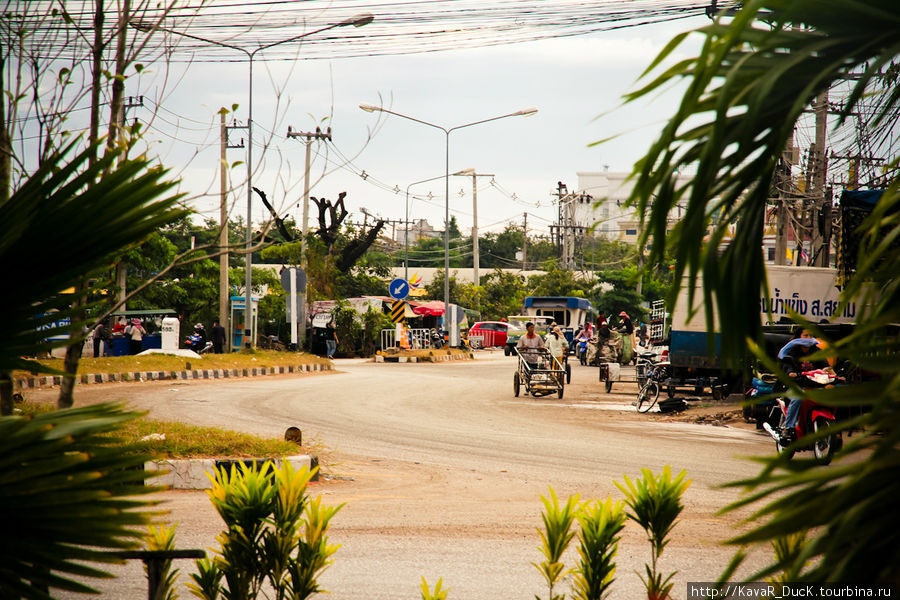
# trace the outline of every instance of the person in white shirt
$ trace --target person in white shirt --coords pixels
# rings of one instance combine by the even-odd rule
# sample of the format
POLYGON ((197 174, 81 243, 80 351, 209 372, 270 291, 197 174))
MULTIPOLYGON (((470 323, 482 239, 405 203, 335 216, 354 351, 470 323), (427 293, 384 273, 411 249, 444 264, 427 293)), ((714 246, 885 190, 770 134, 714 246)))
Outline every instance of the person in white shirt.
POLYGON ((547 336, 546 344, 550 354, 558 364, 553 368, 563 368, 563 362, 567 344, 567 342, 559 327, 558 326, 553 328, 547 336))

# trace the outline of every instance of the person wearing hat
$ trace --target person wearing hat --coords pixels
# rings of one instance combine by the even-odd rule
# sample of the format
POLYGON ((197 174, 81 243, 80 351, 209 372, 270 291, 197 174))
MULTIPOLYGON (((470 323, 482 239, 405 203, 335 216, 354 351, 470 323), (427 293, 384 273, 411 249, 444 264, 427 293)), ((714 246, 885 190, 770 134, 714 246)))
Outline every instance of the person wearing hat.
POLYGON ((141 353, 142 337, 146 332, 141 323, 140 319, 135 318, 131 322, 128 327, 126 327, 125 333, 130 339, 130 354, 134 355, 141 353))
POLYGON ((634 326, 628 314, 624 310, 619 313, 619 325, 617 329, 622 335, 623 339, 622 358, 623 365, 632 359, 634 345, 634 326))
POLYGON ((555 359, 558 364, 556 368, 563 368, 564 359, 567 342, 559 326, 556 326, 547 334, 546 345, 551 356, 555 359))

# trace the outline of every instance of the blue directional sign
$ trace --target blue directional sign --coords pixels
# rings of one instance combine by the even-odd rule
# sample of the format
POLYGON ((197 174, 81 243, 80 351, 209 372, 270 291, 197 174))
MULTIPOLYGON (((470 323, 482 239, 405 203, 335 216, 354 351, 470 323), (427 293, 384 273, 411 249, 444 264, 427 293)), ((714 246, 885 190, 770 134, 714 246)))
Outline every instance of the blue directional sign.
POLYGON ((390 282, 389 289, 390 296, 396 299, 401 300, 408 296, 410 287, 407 281, 401 278, 397 278, 390 282))

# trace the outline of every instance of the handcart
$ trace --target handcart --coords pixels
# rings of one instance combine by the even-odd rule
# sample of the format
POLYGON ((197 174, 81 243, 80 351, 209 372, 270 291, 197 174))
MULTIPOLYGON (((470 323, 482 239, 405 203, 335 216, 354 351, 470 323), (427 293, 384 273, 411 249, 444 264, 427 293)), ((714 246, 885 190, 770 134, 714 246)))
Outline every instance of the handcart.
POLYGON ((598 380, 605 383, 605 389, 608 394, 611 390, 614 382, 636 383, 640 389, 646 381, 649 369, 658 361, 658 356, 652 352, 641 352, 636 357, 636 363, 633 369, 619 363, 610 354, 600 357, 598 380))
POLYGON ((555 392, 559 398, 563 398, 566 379, 566 371, 564 365, 558 360, 552 357, 546 348, 514 348, 519 363, 514 376, 513 391, 517 398, 522 387, 534 397, 541 397, 549 395, 555 392))

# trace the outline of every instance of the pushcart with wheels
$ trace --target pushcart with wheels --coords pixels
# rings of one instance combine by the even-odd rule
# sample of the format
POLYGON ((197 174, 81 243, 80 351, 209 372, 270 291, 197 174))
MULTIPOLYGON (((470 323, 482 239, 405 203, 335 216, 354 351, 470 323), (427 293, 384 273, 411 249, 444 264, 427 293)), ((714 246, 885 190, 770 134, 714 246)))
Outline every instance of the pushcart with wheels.
POLYGON ((514 394, 517 398, 524 386, 525 392, 535 397, 541 397, 556 393, 558 398, 563 398, 566 379, 566 370, 562 362, 552 357, 546 348, 514 348, 518 363, 514 378, 513 388, 514 394))

